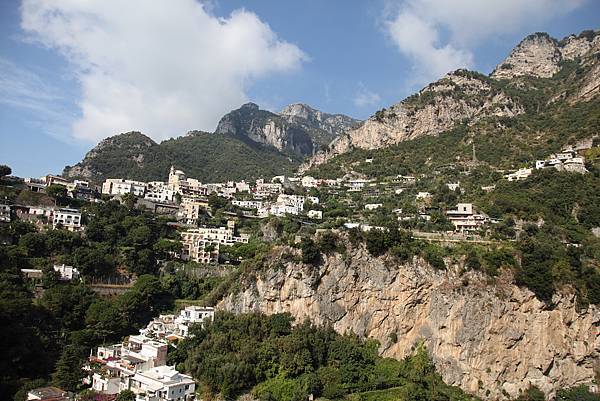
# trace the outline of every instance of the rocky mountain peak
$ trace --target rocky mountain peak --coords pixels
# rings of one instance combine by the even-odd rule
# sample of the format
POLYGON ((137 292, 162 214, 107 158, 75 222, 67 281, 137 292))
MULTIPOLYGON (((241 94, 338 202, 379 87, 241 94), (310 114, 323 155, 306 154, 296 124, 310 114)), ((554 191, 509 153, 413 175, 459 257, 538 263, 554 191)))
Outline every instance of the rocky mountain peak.
POLYGON ((554 75, 559 69, 558 63, 560 62, 561 58, 558 42, 546 33, 536 33, 528 36, 520 42, 504 61, 492 72, 491 77, 498 79, 505 79, 517 76, 528 75, 544 78, 548 78, 554 75))
POLYGON ((295 103, 287 106, 283 108, 279 114, 283 116, 289 116, 298 117, 306 119, 311 119, 311 117, 318 116, 320 117, 323 113, 305 104, 301 103, 295 103))
POLYGON ((244 104, 239 108, 242 110, 246 110, 257 111, 259 110, 259 106, 256 104, 252 102, 249 102, 244 104))
POLYGON ((302 103, 297 103, 286 106, 279 114, 260 109, 258 105, 251 103, 247 103, 225 115, 220 121, 214 133, 236 136, 259 143, 273 146, 283 152, 293 153, 303 156, 313 154, 316 149, 327 144, 358 121, 347 116, 336 114, 330 114, 322 112, 302 103))
POLYGON ((570 35, 560 41, 551 37, 546 33, 536 33, 528 36, 520 42, 504 61, 498 65, 491 75, 492 78, 501 79, 509 79, 520 76, 530 76, 542 78, 550 78, 561 69, 560 63, 564 60, 572 60, 583 57, 600 42, 600 32, 589 30, 577 35, 570 35))

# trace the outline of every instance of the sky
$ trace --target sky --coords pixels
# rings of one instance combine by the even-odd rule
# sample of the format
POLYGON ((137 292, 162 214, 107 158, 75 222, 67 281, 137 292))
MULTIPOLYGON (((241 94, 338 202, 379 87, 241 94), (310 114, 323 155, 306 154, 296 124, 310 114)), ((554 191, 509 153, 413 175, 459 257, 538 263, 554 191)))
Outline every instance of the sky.
POLYGON ((64 166, 76 164, 99 140, 122 132, 141 131, 158 142, 194 130, 213 131, 222 115, 250 100, 262 108, 277 112, 287 104, 301 102, 327 112, 341 113, 364 120, 377 110, 397 102, 450 71, 463 67, 489 74, 521 39, 533 32, 543 31, 558 39, 586 29, 598 29, 600 0, 316 0, 292 1, 270 0, 252 1, 230 0, 0 0, 0 163, 13 167, 13 174, 25 177, 61 172, 64 166))

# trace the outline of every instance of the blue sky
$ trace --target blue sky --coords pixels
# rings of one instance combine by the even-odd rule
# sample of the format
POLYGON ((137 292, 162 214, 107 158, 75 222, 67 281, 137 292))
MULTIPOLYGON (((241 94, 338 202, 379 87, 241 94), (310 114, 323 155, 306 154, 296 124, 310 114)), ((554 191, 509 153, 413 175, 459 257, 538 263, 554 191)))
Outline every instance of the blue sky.
POLYGON ((543 30, 558 38, 587 29, 597 28, 600 2, 592 0, 491 0, 484 2, 477 0, 394 0, 218 1, 199 3, 194 0, 128 0, 126 7, 119 1, 78 2, 70 0, 2 0, 0 6, 0 164, 9 164, 19 176, 38 176, 50 172, 59 173, 65 165, 75 163, 102 138, 130 130, 141 130, 158 141, 196 129, 212 131, 221 115, 248 100, 275 111, 290 103, 303 102, 325 111, 343 113, 361 119, 400 100, 452 69, 465 66, 488 74, 526 34, 543 30))

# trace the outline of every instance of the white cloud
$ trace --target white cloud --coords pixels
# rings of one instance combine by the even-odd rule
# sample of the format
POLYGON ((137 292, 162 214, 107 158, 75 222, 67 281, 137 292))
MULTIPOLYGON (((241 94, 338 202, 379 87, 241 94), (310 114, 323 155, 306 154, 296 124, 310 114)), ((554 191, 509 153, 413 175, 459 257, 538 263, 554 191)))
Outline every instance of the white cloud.
POLYGON ((390 1, 387 8, 388 14, 384 20, 384 29, 397 48, 412 60, 417 81, 423 82, 438 78, 444 74, 457 68, 473 66, 472 47, 496 35, 502 35, 517 32, 525 28, 567 13, 582 5, 587 0, 444 0, 407 0, 402 2, 390 1))
POLYGON ((191 129, 213 130, 221 115, 247 101, 246 90, 255 80, 271 73, 288 72, 297 69, 308 58, 298 47, 282 40, 253 13, 243 10, 234 11, 228 18, 219 18, 211 14, 205 6, 195 0, 101 0, 23 0, 21 26, 32 37, 46 46, 56 49, 70 61, 81 83, 81 117, 72 124, 73 135, 81 139, 95 141, 118 132, 139 129, 157 140, 180 135, 191 129))
POLYGON ((359 86, 354 98, 354 104, 358 107, 363 107, 372 106, 377 104, 381 102, 381 97, 376 93, 369 90, 363 83, 359 83, 359 86))

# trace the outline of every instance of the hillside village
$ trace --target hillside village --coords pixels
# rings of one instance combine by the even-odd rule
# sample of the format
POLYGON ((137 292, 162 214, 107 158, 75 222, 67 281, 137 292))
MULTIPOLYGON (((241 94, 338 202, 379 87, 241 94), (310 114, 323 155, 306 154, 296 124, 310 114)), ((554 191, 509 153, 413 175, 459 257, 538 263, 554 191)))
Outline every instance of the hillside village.
POLYGON ((471 401, 483 399, 529 401, 553 397, 598 396, 598 307, 600 300, 600 143, 596 94, 598 33, 589 31, 557 41, 544 34, 529 35, 490 76, 459 69, 363 122, 295 103, 274 114, 250 102, 222 117, 214 133, 196 132, 158 144, 136 131, 105 139, 77 165, 39 178, 13 176, 8 166, 0 166, 0 273, 11 286, 5 305, 13 322, 29 315, 27 329, 18 325, 7 340, 26 342, 11 357, 29 359, 26 371, 10 376, 10 391, 29 401, 121 401, 122 394, 135 401, 182 401, 222 399, 288 400, 291 393, 303 394, 299 399, 350 400, 397 399, 471 401), (537 76, 530 55, 550 51, 541 70, 554 72, 537 76), (222 159, 198 163, 196 157, 213 149, 222 159))

